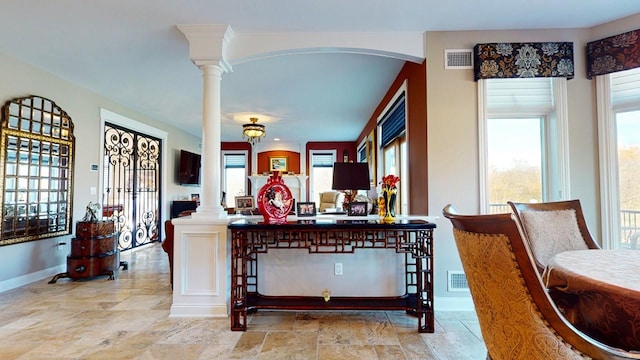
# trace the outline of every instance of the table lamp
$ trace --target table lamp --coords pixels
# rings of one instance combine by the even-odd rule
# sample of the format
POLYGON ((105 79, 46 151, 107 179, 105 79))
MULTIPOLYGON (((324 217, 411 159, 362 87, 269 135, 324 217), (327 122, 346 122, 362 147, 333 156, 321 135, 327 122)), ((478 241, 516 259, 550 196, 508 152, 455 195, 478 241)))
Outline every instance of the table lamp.
POLYGON ((354 199, 357 193, 357 190, 369 190, 371 187, 369 175, 369 168, 367 163, 343 162, 335 162, 333 169, 333 176, 332 189, 343 191, 345 195, 345 210, 348 210, 349 205, 354 199))

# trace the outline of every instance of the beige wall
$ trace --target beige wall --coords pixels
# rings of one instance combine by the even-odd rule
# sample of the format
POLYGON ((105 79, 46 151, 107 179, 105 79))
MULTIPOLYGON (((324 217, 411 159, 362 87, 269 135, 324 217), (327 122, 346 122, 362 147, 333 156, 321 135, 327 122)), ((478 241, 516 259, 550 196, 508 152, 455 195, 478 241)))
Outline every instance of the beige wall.
MULTIPOLYGON (((441 215, 442 208, 448 203, 453 203, 462 213, 478 213, 479 209, 477 84, 473 79, 473 70, 444 70, 444 49, 471 49, 476 43, 497 42, 518 42, 569 41, 574 42, 575 78, 568 82, 570 181, 570 198, 579 198, 582 202, 589 227, 595 237, 600 238, 599 205, 598 150, 594 83, 586 78, 585 50, 586 42, 594 39, 589 29, 551 30, 481 31, 437 32, 426 33, 427 63, 427 95, 429 174, 429 215, 441 215)), ((462 270, 452 236, 450 222, 440 219, 435 237, 436 250, 435 293, 439 296, 459 296, 458 293, 448 293, 446 288, 447 270, 462 270)))
POLYGON ((640 14, 636 14, 619 20, 607 23, 597 26, 590 29, 590 37, 589 41, 592 41, 615 35, 626 32, 634 30, 640 29, 640 14))
MULTIPOLYGON (((165 216, 168 216, 168 205, 170 201, 189 195, 193 192, 199 192, 199 188, 179 186, 174 181, 174 154, 182 148, 199 153, 197 145, 200 141, 199 137, 187 134, 177 128, 154 120, 85 89, 5 55, 0 54, 0 104, 13 98, 31 95, 38 95, 52 100, 69 114, 75 126, 76 142, 73 203, 74 207, 73 216, 74 223, 84 216, 85 206, 89 201, 101 202, 100 198, 90 194, 90 187, 99 187, 99 173, 90 171, 90 164, 100 164, 101 146, 98 141, 101 130, 100 115, 101 107, 168 133, 167 143, 164 150, 168 153, 164 180, 166 187, 163 202, 165 216)), ((28 282, 38 280, 48 276, 51 272, 66 271, 66 257, 69 253, 68 245, 70 237, 60 237, 0 247, 0 291, 28 282), (59 249, 55 244, 66 241, 66 246, 59 249)))

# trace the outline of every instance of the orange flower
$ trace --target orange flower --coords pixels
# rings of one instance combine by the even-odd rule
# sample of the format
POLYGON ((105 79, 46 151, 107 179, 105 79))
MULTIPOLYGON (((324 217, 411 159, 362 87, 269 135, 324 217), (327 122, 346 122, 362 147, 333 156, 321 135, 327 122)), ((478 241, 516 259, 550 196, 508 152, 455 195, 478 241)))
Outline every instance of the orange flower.
POLYGON ((392 174, 383 177, 381 183, 383 188, 388 188, 392 189, 396 188, 396 186, 400 179, 399 177, 392 174))

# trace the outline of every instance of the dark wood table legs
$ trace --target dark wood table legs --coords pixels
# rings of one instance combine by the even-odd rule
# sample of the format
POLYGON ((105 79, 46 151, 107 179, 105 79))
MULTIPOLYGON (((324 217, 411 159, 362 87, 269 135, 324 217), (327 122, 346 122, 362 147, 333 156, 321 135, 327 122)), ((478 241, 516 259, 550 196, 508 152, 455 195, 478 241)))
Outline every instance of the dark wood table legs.
POLYGON ((433 224, 425 221, 412 223, 411 226, 400 224, 342 223, 331 226, 316 227, 311 224, 253 225, 230 223, 231 238, 231 330, 242 331, 247 330, 247 313, 261 309, 316 310, 403 310, 418 318, 418 332, 434 332, 433 295, 433 224), (266 254, 271 248, 288 249, 308 249, 311 256, 322 254, 351 253, 360 248, 375 248, 392 250, 404 257, 405 269, 405 294, 400 296, 382 297, 331 297, 327 302, 322 296, 264 296, 257 291, 259 254, 266 254))

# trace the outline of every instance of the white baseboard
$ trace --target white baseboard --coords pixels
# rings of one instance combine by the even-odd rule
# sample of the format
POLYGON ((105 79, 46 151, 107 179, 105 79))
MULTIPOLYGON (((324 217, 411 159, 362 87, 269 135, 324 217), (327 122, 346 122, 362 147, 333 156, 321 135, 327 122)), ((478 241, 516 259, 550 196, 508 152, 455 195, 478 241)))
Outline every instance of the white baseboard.
POLYGON ((13 278, 5 280, 0 282, 0 292, 8 291, 31 283, 37 281, 51 277, 55 276, 56 274, 61 273, 66 271, 66 264, 62 264, 55 267, 45 269, 13 278))
POLYGON ((473 311, 475 310, 471 296, 466 297, 434 297, 434 311, 473 311))

